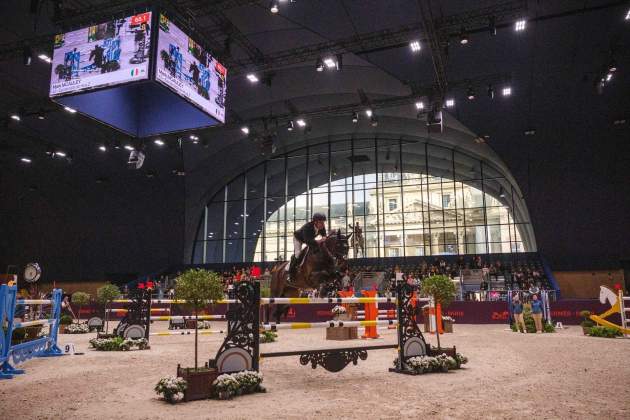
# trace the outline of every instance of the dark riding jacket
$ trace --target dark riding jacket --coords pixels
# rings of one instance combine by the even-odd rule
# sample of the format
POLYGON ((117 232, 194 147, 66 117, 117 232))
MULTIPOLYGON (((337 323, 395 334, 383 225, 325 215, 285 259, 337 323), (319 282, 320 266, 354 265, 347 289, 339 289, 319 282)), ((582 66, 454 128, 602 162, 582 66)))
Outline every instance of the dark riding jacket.
POLYGON ((299 229, 294 233, 294 237, 301 242, 306 244, 310 246, 316 246, 317 244, 315 238, 318 234, 325 238, 326 234, 326 231, 325 227, 317 231, 312 221, 305 224, 299 229))

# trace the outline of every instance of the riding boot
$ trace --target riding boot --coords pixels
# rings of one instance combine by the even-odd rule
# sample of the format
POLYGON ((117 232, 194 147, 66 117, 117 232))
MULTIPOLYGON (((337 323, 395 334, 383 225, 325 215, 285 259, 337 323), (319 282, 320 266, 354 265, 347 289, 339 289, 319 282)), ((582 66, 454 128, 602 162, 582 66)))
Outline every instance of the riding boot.
POLYGON ((297 262, 297 257, 294 255, 291 256, 291 257, 288 274, 288 280, 291 281, 295 278, 295 274, 297 262))

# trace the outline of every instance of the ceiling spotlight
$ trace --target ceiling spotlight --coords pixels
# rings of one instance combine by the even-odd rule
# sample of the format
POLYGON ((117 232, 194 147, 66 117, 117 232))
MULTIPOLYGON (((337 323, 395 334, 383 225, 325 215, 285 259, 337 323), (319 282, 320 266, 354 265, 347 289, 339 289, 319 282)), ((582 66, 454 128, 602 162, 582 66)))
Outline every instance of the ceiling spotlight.
POLYGON ((536 130, 534 129, 527 129, 529 130, 525 130, 524 133, 525 136, 534 136, 536 134, 536 130))
POLYGON ((378 125, 378 120, 376 116, 374 114, 371 118, 371 126, 373 127, 377 127, 378 125))
POLYGON ((164 146, 165 142, 161 139, 158 138, 154 140, 154 144, 158 145, 159 146, 164 146))
POLYGON ((447 99, 445 103, 445 104, 447 108, 451 108, 454 107, 455 103, 455 100, 453 99, 447 99))
POLYGON ((247 78, 250 82, 255 83, 259 81, 258 77, 255 74, 251 73, 246 75, 247 78))
POLYGON ((626 119, 617 119, 613 121, 613 125, 621 125, 626 123, 626 119))
POLYGON ((271 13, 276 14, 279 12, 279 6, 277 1, 272 1, 271 4, 270 9, 271 13))
POLYGON ((46 117, 45 111, 42 109, 40 109, 37 114, 37 118, 40 120, 44 120, 46 117))
POLYGON ((105 152, 107 151, 107 147, 105 145, 101 144, 101 146, 100 144, 98 148, 101 152, 105 152))
POLYGON ((352 122, 354 123, 358 123, 359 117, 358 113, 357 112, 353 112, 352 117, 352 122))
POLYGON ((487 92, 487 94, 490 99, 494 99, 495 92, 493 87, 492 85, 488 85, 487 92))
POLYGON ((12 114, 11 113, 10 118, 16 121, 21 121, 21 119, 20 115, 16 114, 12 114))
POLYGON ((612 79, 613 75, 612 73, 608 73, 605 78, 605 81, 608 82, 612 79))
POLYGON ((49 64, 52 62, 51 58, 49 57, 45 54, 41 54, 37 56, 39 57, 38 58, 45 62, 49 64))
POLYGON ((131 151, 135 150, 134 147, 128 144, 123 147, 127 150, 130 151, 131 151))
POLYGON ((625 20, 630 20, 630 11, 629 9, 625 17, 625 20))
POLYGON ((199 140, 199 137, 195 135, 191 135, 189 136, 190 140, 196 141, 194 140, 199 140))
POLYGON ((504 87, 502 90, 502 96, 506 97, 511 95, 512 93, 511 87, 504 87))
POLYGON ((293 131, 294 125, 293 121, 292 120, 287 123, 287 130, 289 131, 293 131))
POLYGON ((67 154, 64 152, 60 150, 54 152, 53 157, 57 156, 60 157, 64 158, 67 157, 67 154))
POLYGON ((608 66, 608 71, 612 73, 617 71, 617 67, 616 63, 614 59, 611 59, 611 60, 608 66))
POLYGON ((337 71, 341 71, 343 67, 343 54, 336 54, 336 69, 337 71))
POLYGON ((321 72, 324 70, 324 65, 321 58, 322 57, 318 57, 316 61, 316 71, 321 72))
POLYGON ((519 32, 525 30, 526 24, 526 20, 519 20, 515 22, 515 31, 519 32))
POLYGON ((467 33, 464 27, 461 28, 460 37, 460 43, 461 45, 465 45, 468 44, 469 40, 467 33))
POLYGON ((241 130, 244 134, 248 135, 250 131, 248 127, 247 126, 243 126, 242 128, 241 126, 241 130))
POLYGON ((365 110, 365 112, 367 116, 368 117, 372 117, 373 113, 371 109, 369 109, 369 108, 365 110))
POLYGON ((336 67, 336 63, 334 59, 330 57, 328 57, 324 59, 324 64, 325 64, 327 68, 331 69, 336 67))
POLYGON ((410 42, 410 47, 412 52, 419 52, 421 49, 421 45, 419 41, 415 40, 410 42))
POLYGON ((296 120, 297 125, 300 127, 305 127, 306 125, 306 123, 304 119, 300 119, 296 120))
POLYGON ((417 101, 415 104, 416 109, 419 110, 423 110, 424 108, 424 103, 421 101, 417 101))
POLYGON ((33 161, 28 157, 22 157, 21 156, 20 161, 27 164, 29 164, 33 161))
POLYGON ((500 191, 499 196, 501 198, 505 198, 506 194, 505 196, 505 192, 503 188, 504 187, 500 187, 500 191))
POLYGON ((22 50, 23 56, 23 64, 26 66, 30 66, 32 62, 33 56, 32 50, 31 49, 29 45, 23 47, 23 52, 22 50))
POLYGON ((470 100, 474 100, 476 97, 475 92, 472 86, 470 86, 467 91, 467 98, 470 100))
POLYGON ((76 110, 70 107, 66 106, 64 106, 64 110, 68 112, 73 114, 77 112, 76 110))

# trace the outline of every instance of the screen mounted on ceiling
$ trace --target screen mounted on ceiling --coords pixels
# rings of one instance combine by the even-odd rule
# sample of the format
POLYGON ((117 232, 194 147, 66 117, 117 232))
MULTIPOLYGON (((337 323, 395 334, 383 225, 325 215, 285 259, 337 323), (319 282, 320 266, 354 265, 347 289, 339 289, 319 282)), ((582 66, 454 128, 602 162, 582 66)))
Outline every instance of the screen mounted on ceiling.
POLYGON ((155 79, 167 86, 181 96, 187 99, 208 114, 222 123, 225 123, 226 69, 215 58, 170 21, 165 15, 160 15, 159 24, 157 59, 155 79))
POLYGON ((151 12, 146 12, 122 19, 118 19, 59 35, 55 37, 50 90, 50 97, 68 94, 140 80, 147 79, 149 75, 151 12))

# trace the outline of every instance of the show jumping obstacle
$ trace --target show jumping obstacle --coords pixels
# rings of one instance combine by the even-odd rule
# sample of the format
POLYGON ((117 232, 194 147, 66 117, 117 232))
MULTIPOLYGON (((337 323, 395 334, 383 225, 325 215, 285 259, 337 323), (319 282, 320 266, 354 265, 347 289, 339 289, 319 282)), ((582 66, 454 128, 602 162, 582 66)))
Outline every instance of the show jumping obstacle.
POLYGON ((13 366, 35 357, 43 357, 62 356, 63 354, 57 343, 57 338, 61 309, 62 293, 61 289, 54 289, 50 300, 44 299, 17 299, 17 286, 1 285, 0 290, 0 379, 10 379, 16 374, 22 374, 25 370, 17 369, 13 366), (31 321, 21 322, 15 322, 15 312, 17 305, 51 305, 51 318, 31 321), (37 325, 49 325, 49 334, 27 342, 14 345, 11 344, 14 329, 37 325))
POLYGON ((630 305, 630 296, 623 296, 623 291, 619 289, 616 293, 611 289, 606 286, 600 286, 600 301, 603 305, 607 302, 611 305, 610 309, 599 315, 591 315, 590 319, 600 325, 605 326, 619 330, 627 338, 630 333, 630 322, 626 314, 630 311, 630 307, 626 307, 626 302, 630 305), (620 314, 621 321, 621 325, 615 324, 604 319, 616 313, 620 314))
MULTIPOLYGON (((350 362, 356 365, 359 359, 366 360, 369 350, 390 349, 398 349, 398 361, 395 368, 389 370, 393 372, 406 373, 403 364, 408 358, 431 353, 431 348, 426 342, 416 322, 416 312, 414 303, 417 299, 414 294, 415 288, 407 284, 399 284, 396 288, 396 298, 267 298, 260 298, 260 287, 258 283, 240 282, 235 290, 237 304, 230 306, 227 313, 228 333, 215 358, 210 360, 208 366, 217 368, 220 373, 236 372, 244 370, 259 370, 259 362, 260 358, 295 356, 299 356, 301 365, 311 365, 314 369, 319 365, 332 372, 342 371, 350 362), (397 343, 393 344, 327 349, 321 349, 260 353, 260 337, 259 330, 261 305, 277 303, 284 304, 301 304, 324 303, 338 304, 351 303, 375 303, 377 302, 395 302, 397 306, 397 343)), ((333 326, 375 326, 384 322, 388 324, 395 321, 334 321, 319 323, 264 324, 263 328, 267 330, 313 328, 321 328, 333 326)))

